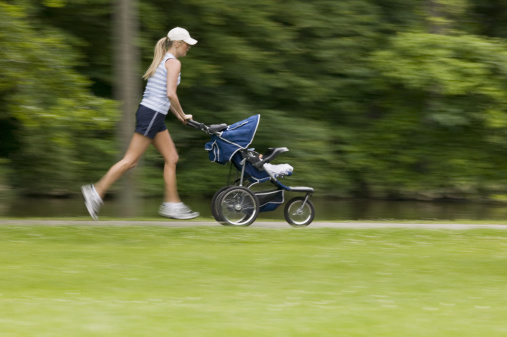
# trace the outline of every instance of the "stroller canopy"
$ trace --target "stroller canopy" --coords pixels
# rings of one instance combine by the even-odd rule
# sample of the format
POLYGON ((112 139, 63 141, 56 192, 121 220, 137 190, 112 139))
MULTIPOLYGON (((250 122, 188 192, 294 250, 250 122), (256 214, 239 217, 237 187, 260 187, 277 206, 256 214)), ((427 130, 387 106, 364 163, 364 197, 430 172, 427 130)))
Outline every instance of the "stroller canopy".
POLYGON ((229 162, 236 152, 242 149, 247 149, 252 142, 258 127, 260 116, 259 114, 235 123, 227 127, 227 129, 216 135, 211 135, 211 141, 205 144, 205 148, 209 153, 209 157, 210 161, 222 164, 229 162))

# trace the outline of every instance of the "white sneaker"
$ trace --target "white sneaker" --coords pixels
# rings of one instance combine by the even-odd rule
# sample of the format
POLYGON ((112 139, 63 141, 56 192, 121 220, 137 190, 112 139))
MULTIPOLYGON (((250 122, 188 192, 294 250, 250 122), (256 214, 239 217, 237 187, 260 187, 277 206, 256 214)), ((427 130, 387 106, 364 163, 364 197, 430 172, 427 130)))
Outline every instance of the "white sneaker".
POLYGON ((81 187, 81 189, 85 202, 86 207, 90 215, 93 219, 93 220, 98 221, 98 213, 103 203, 103 202, 94 190, 94 189, 93 185, 89 184, 91 185, 85 185, 81 187))
POLYGON ((160 215, 166 217, 182 220, 191 219, 199 216, 201 214, 198 212, 193 212, 188 206, 184 204, 177 206, 170 207, 163 204, 160 206, 159 213, 160 215))

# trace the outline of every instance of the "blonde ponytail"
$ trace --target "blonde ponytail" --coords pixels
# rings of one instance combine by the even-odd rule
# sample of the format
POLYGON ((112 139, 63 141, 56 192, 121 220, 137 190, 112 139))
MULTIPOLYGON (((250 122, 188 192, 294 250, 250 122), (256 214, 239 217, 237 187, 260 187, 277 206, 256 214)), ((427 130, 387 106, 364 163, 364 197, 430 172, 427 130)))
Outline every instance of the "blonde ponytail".
POLYGON ((160 63, 161 63, 167 51, 171 46, 173 42, 174 41, 171 41, 166 37, 160 39, 157 43, 155 47, 154 54, 154 58, 150 66, 146 72, 143 76, 143 79, 146 80, 152 76, 153 76, 160 63))

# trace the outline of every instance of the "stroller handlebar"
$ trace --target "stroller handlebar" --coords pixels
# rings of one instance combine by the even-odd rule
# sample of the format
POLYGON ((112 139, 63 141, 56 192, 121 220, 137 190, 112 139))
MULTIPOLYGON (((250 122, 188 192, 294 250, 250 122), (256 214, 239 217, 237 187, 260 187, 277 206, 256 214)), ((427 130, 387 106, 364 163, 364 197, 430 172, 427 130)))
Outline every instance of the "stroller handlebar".
POLYGON ((188 119, 186 124, 194 128, 205 131, 207 128, 207 126, 205 124, 197 122, 192 119, 188 119))
POLYGON ((192 119, 188 119, 186 124, 194 128, 205 132, 210 135, 213 134, 217 134, 222 131, 228 128, 227 124, 217 124, 209 125, 209 126, 203 123, 198 122, 192 119))

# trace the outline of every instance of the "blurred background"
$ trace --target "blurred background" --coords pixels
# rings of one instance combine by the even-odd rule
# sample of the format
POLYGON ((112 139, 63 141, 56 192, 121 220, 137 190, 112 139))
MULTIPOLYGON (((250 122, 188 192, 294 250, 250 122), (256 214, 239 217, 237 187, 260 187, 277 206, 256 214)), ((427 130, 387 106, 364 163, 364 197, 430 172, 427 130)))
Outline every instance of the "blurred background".
MULTIPOLYGON (((262 154, 268 147, 285 146, 291 149, 276 160, 294 166, 294 173, 285 184, 314 186, 318 219, 391 218, 506 218, 502 203, 507 200, 507 3, 491 0, 257 0, 183 1, 145 0, 0 0, 0 216, 65 216, 86 215, 78 187, 96 181, 120 158, 133 130, 133 118, 145 84, 140 78, 152 61, 154 44, 175 26, 185 27, 198 42, 182 60, 182 82, 177 92, 185 112, 202 123, 232 123, 260 113, 261 121, 253 146, 262 154)), ((169 114, 166 123, 179 151, 178 188, 185 201, 206 215, 207 200, 226 183, 230 168, 209 162, 204 146, 208 139, 204 133, 184 126, 169 114)), ((112 205, 103 212, 121 215, 122 196, 131 194, 139 207, 133 215, 155 214, 163 192, 162 159, 154 149, 148 150, 141 165, 130 176, 113 186, 108 196, 112 205)))

